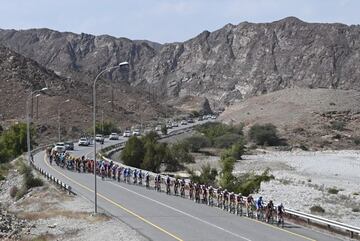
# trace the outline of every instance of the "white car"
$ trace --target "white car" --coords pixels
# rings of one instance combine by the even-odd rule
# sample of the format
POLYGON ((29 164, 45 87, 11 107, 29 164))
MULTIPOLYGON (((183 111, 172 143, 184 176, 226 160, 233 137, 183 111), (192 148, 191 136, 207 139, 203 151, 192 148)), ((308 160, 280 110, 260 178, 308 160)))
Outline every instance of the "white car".
POLYGON ((161 131, 161 126, 159 124, 157 127, 156 125, 155 131, 161 131))
POLYGON ((173 122, 172 125, 172 127, 178 127, 178 123, 177 122, 173 122))
POLYGON ((95 138, 96 143, 97 142, 104 143, 104 138, 101 134, 97 134, 95 138))
POLYGON ((109 136, 109 140, 119 140, 119 134, 115 133, 111 133, 109 136))
POLYGON ((181 125, 187 125, 187 121, 186 120, 182 120, 181 123, 181 125))
POLYGON ((81 146, 89 146, 90 145, 90 141, 86 138, 80 138, 78 142, 78 145, 81 146))
POLYGON ((132 133, 133 136, 140 136, 141 134, 139 129, 134 129, 132 133))
POLYGON ((123 137, 131 137, 132 135, 130 130, 126 130, 125 132, 124 130, 123 137))
POLYGON ((63 142, 58 142, 58 144, 57 142, 53 148, 53 150, 59 153, 65 152, 66 150, 65 143, 63 142))

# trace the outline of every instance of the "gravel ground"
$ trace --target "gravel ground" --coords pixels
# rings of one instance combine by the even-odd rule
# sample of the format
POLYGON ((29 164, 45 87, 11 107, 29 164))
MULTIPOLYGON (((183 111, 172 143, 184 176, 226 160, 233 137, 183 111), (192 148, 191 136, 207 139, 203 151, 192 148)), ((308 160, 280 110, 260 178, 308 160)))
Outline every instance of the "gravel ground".
POLYGON ((302 151, 296 152, 268 152, 264 154, 244 156, 244 160, 237 163, 235 169, 236 174, 251 171, 260 172, 269 167, 276 179, 262 184, 259 194, 265 197, 267 200, 272 199, 277 203, 283 202, 286 207, 306 212, 310 212, 309 208, 315 205, 319 205, 325 209, 325 213, 322 215, 328 218, 360 227, 360 212, 356 212, 356 209, 360 209, 360 172, 360 151, 340 151, 306 152, 302 151), (336 194, 329 193, 329 188, 334 188, 340 191, 336 194))

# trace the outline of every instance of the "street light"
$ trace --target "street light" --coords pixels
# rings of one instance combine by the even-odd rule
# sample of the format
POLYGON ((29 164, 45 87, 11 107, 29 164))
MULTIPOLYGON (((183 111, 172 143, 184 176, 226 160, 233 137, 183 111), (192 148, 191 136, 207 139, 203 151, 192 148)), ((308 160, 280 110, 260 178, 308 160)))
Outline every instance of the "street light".
POLYGON ((32 98, 33 94, 44 91, 48 89, 49 88, 45 87, 44 88, 37 90, 31 92, 28 97, 26 103, 26 107, 27 125, 27 149, 28 153, 27 153, 29 164, 31 164, 31 151, 30 134, 30 123, 29 106, 29 100, 32 98))
POLYGON ((70 101, 68 98, 67 100, 66 100, 61 103, 60 104, 58 108, 58 140, 60 143, 61 139, 61 121, 60 123, 61 118, 60 113, 61 115, 60 111, 61 105, 66 103, 70 101))
POLYGON ((97 186, 96 167, 96 122, 96 83, 99 77, 104 73, 111 70, 122 67, 123 66, 129 65, 129 63, 127 62, 122 62, 116 66, 106 68, 98 74, 94 80, 93 85, 93 128, 94 148, 94 194, 95 194, 94 198, 95 208, 94 212, 97 213, 97 186))

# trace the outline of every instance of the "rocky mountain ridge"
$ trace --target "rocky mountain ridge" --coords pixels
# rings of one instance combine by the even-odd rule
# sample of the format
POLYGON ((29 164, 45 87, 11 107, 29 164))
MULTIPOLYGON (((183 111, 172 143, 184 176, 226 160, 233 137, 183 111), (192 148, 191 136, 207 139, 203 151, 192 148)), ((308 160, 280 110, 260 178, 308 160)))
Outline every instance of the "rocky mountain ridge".
POLYGON ((60 75, 72 78, 86 83, 105 66, 114 65, 122 61, 129 61, 129 71, 114 71, 106 77, 114 83, 125 83, 161 97, 165 96, 169 97, 200 96, 208 98, 213 107, 228 103, 238 102, 250 97, 286 88, 301 87, 305 88, 360 89, 359 49, 360 45, 360 26, 338 24, 306 23, 294 17, 290 17, 270 23, 252 23, 244 22, 237 25, 229 24, 214 32, 205 31, 192 39, 184 42, 159 45, 145 41, 134 41, 124 38, 115 38, 107 35, 97 36, 86 34, 62 33, 48 29, 12 30, 0 30, 0 43, 25 56, 31 58, 60 75))

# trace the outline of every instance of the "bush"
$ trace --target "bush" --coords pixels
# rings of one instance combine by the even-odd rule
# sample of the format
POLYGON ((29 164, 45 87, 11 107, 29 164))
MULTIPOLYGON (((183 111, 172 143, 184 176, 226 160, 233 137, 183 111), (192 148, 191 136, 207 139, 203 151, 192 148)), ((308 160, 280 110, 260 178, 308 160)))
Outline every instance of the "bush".
POLYGON ((211 142, 210 141, 207 137, 199 135, 197 135, 185 139, 184 142, 185 143, 187 144, 192 152, 197 152, 202 148, 208 147, 211 146, 211 142))
POLYGON ((355 137, 353 138, 354 144, 359 145, 360 145, 360 137, 355 137))
POLYGON ((121 158, 124 162, 125 165, 128 165, 133 167, 140 168, 141 162, 143 161, 145 153, 145 150, 143 142, 138 138, 135 136, 133 136, 129 138, 129 139, 126 143, 124 148, 121 154, 121 158))
POLYGON ((328 191, 329 194, 338 194, 339 190, 336 188, 329 188, 328 191))
MULTIPOLYGON (((120 132, 120 130, 113 122, 109 121, 104 121, 104 123, 100 122, 96 123, 96 133, 99 134, 105 135, 109 135, 113 132, 120 132)), ((94 132, 91 129, 90 133, 94 132)))
POLYGON ((36 187, 43 186, 44 182, 43 184, 43 181, 39 178, 29 177, 31 178, 27 178, 25 181, 25 184, 27 188, 28 189, 36 187))
POLYGON ((218 174, 217 170, 215 168, 211 168, 210 164, 207 163, 206 165, 202 165, 200 175, 196 175, 193 171, 188 171, 190 175, 190 179, 195 183, 204 184, 215 186, 216 182, 216 178, 218 174))
POLYGON ((221 156, 224 158, 229 157, 231 157, 237 160, 241 160, 242 159, 242 155, 245 153, 246 149, 245 145, 245 141, 246 140, 242 139, 241 140, 234 144, 228 149, 227 149, 223 152, 221 156))
POLYGON ((335 130, 342 131, 344 130, 346 124, 344 123, 346 122, 340 121, 333 121, 331 124, 331 128, 335 130))
POLYGON ((250 129, 249 134, 249 138, 253 141, 258 145, 263 145, 276 146, 281 144, 281 140, 279 138, 277 134, 277 129, 274 125, 269 123, 269 124, 260 125, 258 124, 253 125, 250 129))
POLYGON ((237 134, 228 133, 226 134, 221 136, 214 139, 214 146, 218 148, 228 148, 232 146, 234 144, 240 141, 241 140, 241 136, 237 134))
POLYGON ((320 206, 318 205, 314 205, 316 206, 312 206, 310 209, 311 213, 325 213, 325 210, 320 206))
POLYGON ((270 170, 268 169, 261 174, 259 175, 252 173, 245 174, 237 178, 237 182, 235 192, 240 193, 243 195, 247 196, 251 194, 259 191, 262 182, 267 182, 275 178, 274 177, 274 176, 270 174, 270 170))
POLYGON ((18 190, 17 186, 12 186, 10 189, 10 196, 11 198, 15 198, 18 192, 18 190))
POLYGON ((166 125, 162 125, 161 128, 161 132, 163 135, 167 135, 168 132, 167 129, 166 125))

